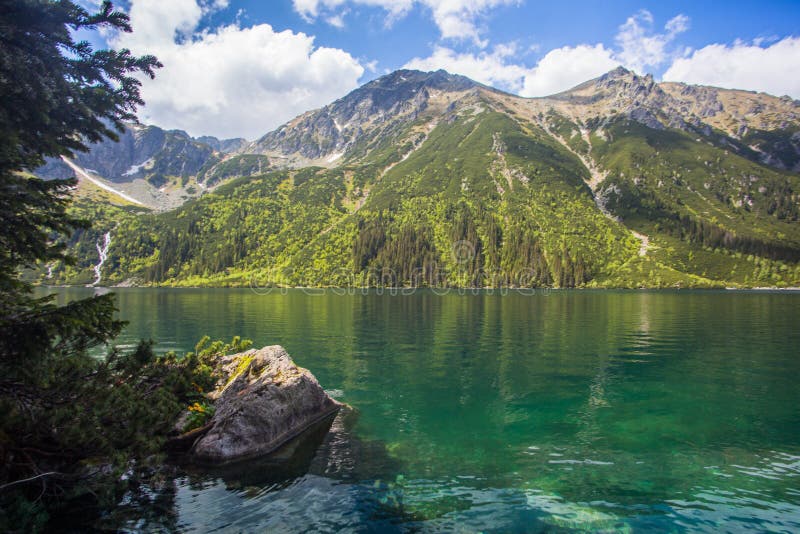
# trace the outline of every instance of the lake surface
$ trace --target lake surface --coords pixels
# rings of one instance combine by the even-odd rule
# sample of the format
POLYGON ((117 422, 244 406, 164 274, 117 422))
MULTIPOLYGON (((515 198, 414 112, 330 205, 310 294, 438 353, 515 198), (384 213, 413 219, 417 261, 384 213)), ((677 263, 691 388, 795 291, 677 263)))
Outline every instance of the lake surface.
MULTIPOLYGON (((177 530, 186 532, 307 531, 403 532, 408 531, 519 532, 624 531, 800 531, 800 294, 769 292, 540 291, 533 294, 436 294, 427 290, 405 295, 292 291, 121 289, 117 291, 121 318, 131 321, 119 344, 132 344, 141 337, 157 339, 160 350, 189 350, 204 334, 216 339, 240 335, 261 345, 283 344, 298 364, 311 370, 332 395, 354 407, 354 412, 338 417, 329 434, 308 440, 288 463, 252 462, 240 469, 180 476, 156 502, 123 505, 116 521, 127 521, 128 528, 177 530)), ((61 300, 91 294, 92 289, 63 289, 61 300)))

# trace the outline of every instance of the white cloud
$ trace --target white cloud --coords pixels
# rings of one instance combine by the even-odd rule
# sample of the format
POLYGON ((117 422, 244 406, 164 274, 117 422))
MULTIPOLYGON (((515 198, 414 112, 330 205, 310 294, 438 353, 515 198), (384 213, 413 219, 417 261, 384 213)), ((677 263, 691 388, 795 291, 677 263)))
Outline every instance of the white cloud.
POLYGON ((612 51, 599 44, 594 46, 584 45, 554 49, 547 53, 532 69, 512 62, 518 49, 512 45, 501 45, 494 48, 492 52, 482 52, 478 54, 458 53, 451 49, 443 47, 436 47, 432 55, 426 58, 414 58, 404 67, 425 70, 445 69, 449 72, 461 74, 488 85, 526 96, 545 96, 569 89, 580 83, 600 75, 619 65, 618 61, 614 59, 612 51))
POLYGON ((721 87, 762 91, 776 95, 788 95, 794 98, 800 98, 800 78, 796 75, 800 70, 800 37, 788 37, 766 47, 759 46, 760 42, 749 44, 739 41, 730 46, 719 44, 712 44, 695 51, 686 57, 676 59, 663 76, 663 80, 680 81, 688 83, 710 85, 721 87))
POLYGON ((540 58, 535 66, 529 67, 519 62, 520 54, 515 46, 503 45, 479 53, 459 52, 451 48, 437 46, 429 57, 413 59, 404 66, 424 70, 442 69, 467 76, 483 83, 525 96, 545 96, 567 90, 581 83, 601 75, 618 66, 623 65, 640 73, 645 73, 679 55, 671 45, 678 35, 689 28, 689 19, 684 15, 678 15, 669 20, 661 33, 655 32, 653 16, 650 12, 643 10, 630 17, 620 26, 615 40, 617 47, 611 48, 601 44, 581 44, 553 49, 540 58))
POLYGON ((569 89, 581 83, 601 75, 618 66, 621 62, 615 58, 613 52, 600 44, 595 45, 580 45, 573 47, 564 47, 552 50, 544 56, 525 78, 524 88, 520 93, 524 96, 545 96, 569 89))
POLYGON ((293 4, 296 11, 308 21, 312 21, 324 11, 333 11, 349 1, 354 4, 358 4, 367 6, 380 7, 387 11, 393 16, 402 16, 410 10, 416 0, 293 0, 293 4))
POLYGON ((663 33, 654 33, 653 28, 654 22, 652 14, 646 10, 642 10, 628 18, 620 28, 615 40, 620 49, 618 56, 619 60, 629 68, 641 73, 647 72, 648 67, 656 67, 662 64, 670 58, 671 54, 668 47, 680 33, 685 32, 689 27, 689 18, 684 15, 680 14, 669 20, 666 24, 663 33))
MULTIPOLYGON (((522 0, 293 0, 295 10, 308 21, 312 21, 323 12, 334 12, 346 3, 365 6, 379 7, 387 11, 389 16, 388 23, 404 16, 416 5, 429 9, 443 39, 471 40, 482 48, 489 43, 480 37, 484 33, 479 23, 492 9, 506 5, 518 5, 522 0)), ((330 15, 326 20, 331 21, 330 15)))
POLYGON ((522 89, 525 75, 528 71, 523 67, 507 61, 513 54, 514 46, 507 45, 497 47, 491 52, 482 52, 478 54, 466 53, 459 53, 450 48, 437 46, 429 57, 423 58, 414 58, 406 64, 404 68, 428 71, 443 69, 449 72, 464 75, 478 82, 516 92, 522 89))
POLYGON ((693 51, 676 46, 674 40, 689 28, 689 18, 679 14, 666 23, 662 32, 654 31, 654 19, 648 11, 643 10, 630 17, 619 28, 613 49, 602 44, 567 46, 549 51, 531 68, 519 61, 524 55, 515 45, 501 45, 479 53, 461 52, 449 47, 436 46, 430 56, 410 60, 404 67, 425 70, 442 69, 467 76, 479 82, 525 96, 545 96, 569 89, 578 84, 601 75, 620 64, 642 74, 667 65, 663 80, 759 91, 800 98, 800 77, 790 74, 800 71, 800 37, 757 39, 749 43, 738 41, 731 45, 712 44, 693 51))
POLYGON ((314 37, 288 30, 277 33, 268 23, 245 28, 235 24, 198 31, 201 20, 209 11, 225 6, 226 0, 200 3, 196 0, 133 0, 130 11, 133 33, 116 35, 112 40, 112 46, 129 48, 136 54, 155 54, 165 66, 157 72, 155 80, 143 79, 142 93, 147 105, 140 110, 140 119, 163 127, 184 129, 194 135, 210 134, 222 137, 241 136, 252 138, 265 133, 302 112, 324 105, 354 89, 365 68, 348 53, 339 49, 314 47, 314 37))
POLYGON ((334 15, 327 18, 326 21, 328 24, 337 28, 342 29, 345 27, 344 17, 347 13, 342 13, 334 15))

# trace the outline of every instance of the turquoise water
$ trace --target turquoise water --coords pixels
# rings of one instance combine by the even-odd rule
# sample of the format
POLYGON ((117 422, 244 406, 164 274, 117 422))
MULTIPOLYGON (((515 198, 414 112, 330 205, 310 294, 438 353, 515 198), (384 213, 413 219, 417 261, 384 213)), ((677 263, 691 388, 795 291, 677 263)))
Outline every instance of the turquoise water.
MULTIPOLYGON (((158 340, 160 350, 190 349, 203 334, 222 339, 237 334, 254 340, 256 345, 283 344, 299 365, 310 368, 327 390, 356 409, 336 419, 330 433, 304 443, 289 462, 254 462, 222 472, 182 474, 153 503, 127 503, 113 519, 143 530, 160 528, 190 532, 290 531, 461 531, 465 532, 658 531, 675 532, 800 531, 800 294, 760 292, 541 291, 534 294, 438 294, 422 291, 407 295, 291 291, 123 289, 117 291, 121 317, 131 322, 119 343, 132 344, 141 337, 158 340)), ((81 297, 92 290, 70 289, 61 298, 81 297)))

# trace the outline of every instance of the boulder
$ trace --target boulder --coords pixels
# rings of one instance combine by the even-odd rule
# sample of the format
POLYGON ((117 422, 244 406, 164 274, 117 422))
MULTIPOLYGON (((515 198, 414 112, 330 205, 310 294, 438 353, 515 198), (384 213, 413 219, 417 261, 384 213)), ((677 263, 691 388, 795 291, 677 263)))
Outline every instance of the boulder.
POLYGON ((274 345, 225 357, 221 364, 221 377, 218 389, 214 392, 215 412, 205 433, 194 444, 190 455, 198 461, 208 463, 226 463, 271 453, 318 422, 336 413, 342 405, 326 394, 316 379, 308 370, 297 367, 283 347, 274 345))

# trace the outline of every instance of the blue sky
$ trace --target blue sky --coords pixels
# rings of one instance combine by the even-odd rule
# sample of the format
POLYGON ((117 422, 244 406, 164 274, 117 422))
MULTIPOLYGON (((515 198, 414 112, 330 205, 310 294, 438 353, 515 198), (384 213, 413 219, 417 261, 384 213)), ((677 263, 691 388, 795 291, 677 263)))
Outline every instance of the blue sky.
MULTIPOLYGON (((518 42, 525 51, 534 50, 519 56, 520 61, 532 66, 549 50, 584 43, 613 43, 619 27, 629 17, 642 10, 652 13, 656 26, 682 13, 690 18, 690 28, 682 34, 678 44, 694 48, 700 48, 711 43, 732 43, 736 40, 772 39, 800 34, 800 1, 666 1, 656 2, 628 1, 601 2, 596 0, 546 2, 529 0, 495 7, 479 18, 479 24, 486 29, 483 36, 491 44, 518 42)), ((343 29, 325 22, 324 15, 308 22, 298 14, 291 1, 272 1, 244 0, 230 3, 230 7, 210 20, 211 24, 223 21, 243 8, 246 14, 243 20, 248 23, 268 21, 276 30, 293 30, 315 35, 318 45, 341 48, 360 58, 378 61, 381 72, 402 67, 410 58, 426 56, 439 41, 441 36, 429 10, 419 4, 403 18, 386 28, 386 11, 380 8, 354 4, 335 11, 346 11, 343 29)), ((473 42, 468 40, 447 40, 449 45, 460 50, 476 50, 473 42)))
MULTIPOLYGON (((622 64, 641 73, 651 73, 661 79, 800 96, 800 1, 623 1, 453 0, 130 0, 116 4, 131 14, 134 34, 89 36, 99 45, 130 48, 136 54, 155 53, 165 65, 154 81, 144 80, 143 94, 148 105, 139 112, 143 121, 200 134, 256 138, 302 112, 325 105, 363 83, 398 68, 446 69, 523 96, 542 96, 561 91, 622 64)), ((81 0, 87 7, 99 0, 81 0)))

